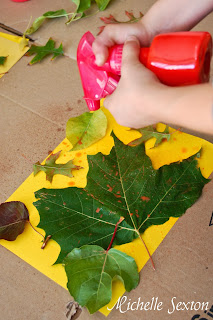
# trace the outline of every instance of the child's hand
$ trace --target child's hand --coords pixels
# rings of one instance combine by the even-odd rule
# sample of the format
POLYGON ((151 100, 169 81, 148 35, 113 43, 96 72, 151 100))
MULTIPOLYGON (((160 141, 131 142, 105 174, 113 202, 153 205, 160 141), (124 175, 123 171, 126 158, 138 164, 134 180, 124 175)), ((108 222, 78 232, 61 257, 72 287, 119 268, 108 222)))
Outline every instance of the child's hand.
POLYGON ((116 44, 122 44, 126 41, 128 37, 133 35, 139 39, 141 46, 150 46, 151 38, 148 33, 141 19, 139 22, 130 24, 113 24, 107 25, 99 36, 94 40, 92 47, 94 53, 96 57, 96 64, 100 66, 104 64, 108 57, 108 48, 116 44))
POLYGON ((133 36, 129 36, 124 45, 122 59, 121 78, 115 91, 104 100, 104 105, 113 115, 118 123, 125 126, 133 128, 140 128, 164 120, 160 110, 166 109, 161 107, 164 102, 167 106, 167 100, 170 96, 168 87, 161 84, 155 74, 150 71, 141 64, 139 60, 140 45, 138 39, 133 36))

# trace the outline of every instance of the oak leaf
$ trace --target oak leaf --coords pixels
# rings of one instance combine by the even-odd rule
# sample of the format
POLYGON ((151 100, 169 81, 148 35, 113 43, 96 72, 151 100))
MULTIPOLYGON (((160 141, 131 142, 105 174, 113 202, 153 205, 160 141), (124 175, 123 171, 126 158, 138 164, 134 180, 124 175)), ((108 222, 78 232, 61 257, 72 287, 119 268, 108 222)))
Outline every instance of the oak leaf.
POLYGON ((31 47, 26 54, 26 56, 30 56, 34 54, 36 54, 34 58, 29 62, 29 65, 31 65, 39 62, 49 55, 52 54, 53 56, 51 60, 55 59, 56 57, 64 55, 63 48, 62 44, 60 44, 59 48, 55 48, 55 42, 54 40, 50 38, 46 44, 44 45, 46 46, 40 46, 32 45, 31 47))
POLYGON ((86 245, 78 249, 78 247, 68 254, 64 261, 66 274, 68 278, 68 282, 67 286, 70 293, 81 306, 86 306, 91 314, 97 311, 102 307, 109 303, 112 297, 112 282, 117 279, 121 280, 128 292, 135 288, 138 284, 139 280, 139 275, 137 270, 137 266, 134 259, 123 252, 113 249, 106 251, 102 248, 96 245, 90 246, 86 245))
MULTIPOLYGON (((139 17, 135 17, 133 13, 128 11, 125 11, 125 13, 128 18, 128 20, 126 21, 119 21, 111 14, 107 17, 100 17, 100 18, 105 24, 109 24, 128 23, 134 23, 140 20, 143 16, 143 15, 140 11, 139 13, 139 17)), ((103 30, 105 26, 101 26, 100 28, 99 26, 99 33, 97 34, 100 34, 103 30)))
POLYGON ((0 208, 0 239, 4 239, 10 241, 14 241, 17 237, 20 234, 24 231, 25 223, 30 220, 29 219, 29 215, 28 211, 26 207, 22 202, 18 201, 13 201, 9 202, 1 203, 0 208))
POLYGON ((60 150, 59 152, 55 154, 51 154, 46 160, 45 164, 43 166, 39 161, 33 165, 34 172, 34 176, 41 171, 44 171, 46 175, 46 180, 49 180, 47 181, 52 182, 53 178, 54 175, 58 174, 70 177, 70 178, 73 177, 72 170, 77 169, 77 170, 82 168, 73 164, 73 160, 68 161, 66 164, 64 164, 56 163, 57 158, 58 159, 61 152, 60 150))
POLYGON ((171 135, 169 132, 169 128, 167 125, 163 132, 160 132, 155 129, 153 125, 142 128, 138 130, 142 135, 141 137, 129 143, 130 146, 136 146, 141 144, 154 137, 156 140, 154 146, 155 147, 159 145, 162 141, 169 141, 171 136, 171 135))

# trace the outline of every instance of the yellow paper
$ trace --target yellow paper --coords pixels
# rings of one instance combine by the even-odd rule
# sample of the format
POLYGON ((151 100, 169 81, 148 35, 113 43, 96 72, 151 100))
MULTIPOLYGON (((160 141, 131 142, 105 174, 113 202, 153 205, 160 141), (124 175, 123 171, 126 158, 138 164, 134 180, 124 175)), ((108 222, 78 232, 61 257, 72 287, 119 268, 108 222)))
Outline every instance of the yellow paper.
MULTIPOLYGON (((0 79, 4 74, 4 73, 8 72, 11 67, 29 50, 29 47, 25 46, 23 48, 23 37, 15 36, 0 32, 0 56, 6 56, 7 58, 4 64, 5 65, 0 65, 0 79)), ((28 42, 29 41, 25 39, 25 41, 27 41, 28 42)))
MULTIPOLYGON (((57 163, 65 163, 74 158, 74 164, 81 166, 85 168, 74 172, 74 177, 70 178, 65 176, 59 175, 54 176, 52 185, 46 180, 45 173, 41 172, 34 177, 32 173, 25 181, 14 193, 7 201, 22 201, 28 208, 30 215, 30 220, 33 226, 37 226, 39 222, 39 213, 33 205, 33 201, 35 201, 34 192, 42 188, 64 188, 72 186, 83 187, 86 185, 86 176, 88 171, 87 154, 96 154, 98 151, 108 155, 113 145, 113 138, 110 136, 112 129, 120 140, 126 143, 140 136, 138 132, 117 125, 113 118, 106 109, 105 111, 108 119, 108 127, 106 136, 101 140, 87 149, 81 151, 71 152, 67 152, 72 146, 66 138, 53 152, 63 150, 57 163)), ((8 249, 37 269, 60 285, 65 288, 67 280, 63 265, 52 265, 56 260, 60 251, 59 245, 51 239, 44 250, 41 250, 41 236, 34 232, 28 224, 24 232, 19 236, 16 241, 12 242, 1 240, 0 243, 8 249)), ((154 143, 154 138, 146 143, 146 151, 152 162, 154 168, 158 168, 163 165, 176 161, 180 161, 196 153, 202 148, 199 164, 203 175, 207 178, 213 170, 213 145, 208 142, 190 135, 177 131, 173 133, 169 142, 163 142, 158 148, 151 148, 154 143)), ((152 254, 157 248, 178 219, 176 218, 171 218, 165 224, 148 228, 143 235, 143 239, 152 254)), ((138 270, 141 270, 148 260, 148 255, 141 241, 137 239, 131 243, 119 246, 117 246, 118 249, 125 252, 134 258, 138 266, 138 270)), ((106 306, 100 310, 104 315, 108 315, 111 308, 115 305, 117 300, 126 291, 121 283, 117 281, 113 283, 113 296, 111 302, 106 306)), ((43 230, 36 228, 43 234, 43 230)))

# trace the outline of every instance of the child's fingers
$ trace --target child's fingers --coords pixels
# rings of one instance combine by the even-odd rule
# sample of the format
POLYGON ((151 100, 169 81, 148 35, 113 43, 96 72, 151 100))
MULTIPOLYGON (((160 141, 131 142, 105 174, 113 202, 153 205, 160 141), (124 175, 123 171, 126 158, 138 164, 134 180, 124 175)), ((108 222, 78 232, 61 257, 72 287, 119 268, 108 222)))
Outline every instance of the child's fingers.
POLYGON ((96 63, 99 65, 103 65, 106 61, 108 57, 108 48, 109 48, 116 44, 123 44, 129 35, 135 35, 140 39, 141 36, 143 40, 143 36, 144 32, 143 29, 142 24, 140 24, 136 23, 131 25, 121 24, 117 24, 119 25, 113 24, 107 25, 102 32, 94 41, 92 47, 94 53, 96 57, 96 63))
POLYGON ((134 36, 129 36, 125 42, 124 44, 122 56, 122 67, 121 71, 123 76, 126 72, 129 72, 129 67, 132 67, 132 65, 139 64, 140 64, 139 58, 140 50, 140 44, 138 39, 134 36))

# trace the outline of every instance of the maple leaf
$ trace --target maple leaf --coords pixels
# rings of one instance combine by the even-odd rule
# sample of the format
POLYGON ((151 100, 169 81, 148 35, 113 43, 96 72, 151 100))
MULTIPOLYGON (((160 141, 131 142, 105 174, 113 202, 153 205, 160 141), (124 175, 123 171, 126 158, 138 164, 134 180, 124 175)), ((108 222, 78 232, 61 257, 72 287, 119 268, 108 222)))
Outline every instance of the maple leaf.
POLYGON ((1 204, 0 207, 0 239, 4 239, 10 241, 12 241, 16 239, 18 235, 22 233, 24 231, 25 223, 29 220, 29 216, 28 211, 26 207, 22 202, 16 201, 12 201, 10 202, 6 202, 1 204))
POLYGON ((0 65, 4 65, 5 62, 7 58, 7 56, 0 56, 0 65))
MULTIPOLYGON (((119 21, 111 14, 107 17, 100 17, 101 20, 106 24, 129 23, 134 23, 140 20, 143 16, 143 15, 140 11, 139 14, 139 18, 135 17, 133 13, 128 11, 125 11, 126 16, 129 18, 127 21, 119 21)), ((99 26, 99 33, 97 34, 100 34, 103 30, 105 26, 101 26, 100 28, 99 26)))
POLYGON ((152 167, 151 161, 146 154, 144 145, 133 147, 127 146, 114 137, 115 145, 108 156, 104 156, 100 153, 93 156, 88 156, 89 169, 86 189, 70 188, 53 190, 43 189, 36 192, 35 197, 40 200, 34 203, 40 214, 40 220, 39 227, 45 230, 62 248, 57 263, 61 262, 67 253, 76 247, 88 244, 95 244, 107 249, 110 238, 113 233, 116 224, 122 215, 125 219, 118 227, 114 244, 123 244, 131 241, 145 231, 149 226, 163 224, 171 217, 180 217, 200 196, 204 185, 209 181, 203 177, 197 165, 196 155, 179 163, 164 166, 157 170, 152 167))
POLYGON ((71 142, 73 146, 72 151, 86 148, 104 137, 106 133, 107 125, 107 119, 103 111, 100 109, 92 113, 86 112, 79 116, 78 117, 70 118, 67 123, 66 130, 66 135, 67 139, 71 142))
POLYGON ((159 132, 153 127, 155 126, 149 126, 140 129, 138 130, 142 135, 143 136, 129 143, 130 146, 135 146, 139 145, 144 142, 154 137, 156 140, 154 146, 154 147, 158 146, 161 142, 166 140, 169 141, 171 136, 171 135, 169 132, 169 128, 167 125, 163 132, 159 132))
POLYGON ((68 18, 68 13, 63 9, 59 9, 61 10, 53 11, 49 11, 45 13, 41 16, 35 19, 31 27, 26 30, 25 34, 29 34, 28 35, 32 34, 38 30, 45 20, 50 19, 62 17, 64 17, 68 18))
POLYGON ((31 47, 26 54, 28 56, 32 56, 30 55, 36 54, 34 58, 30 61, 29 65, 31 65, 39 62, 45 57, 48 55, 53 54, 53 56, 51 60, 55 59, 58 56, 64 55, 62 43, 56 50, 55 46, 55 42, 54 40, 50 38, 46 44, 45 46, 40 46, 32 45, 31 47))
POLYGON ((68 254, 64 261, 66 274, 67 274, 68 280, 67 286, 70 293, 81 306, 86 306, 91 314, 97 311, 111 301, 112 293, 112 282, 116 279, 122 280, 126 290, 129 292, 137 286, 139 281, 139 275, 137 270, 137 266, 134 259, 123 252, 113 249, 106 251, 101 247, 94 245, 90 246, 86 245, 78 249, 77 248, 68 254))
POLYGON ((73 169, 77 169, 78 170, 82 168, 73 164, 73 160, 68 161, 66 164, 57 164, 55 163, 57 159, 58 159, 61 152, 60 150, 59 152, 55 154, 51 154, 47 159, 44 165, 42 165, 39 161, 33 165, 34 171, 34 177, 38 172, 43 171, 46 173, 46 180, 49 180, 47 181, 52 182, 53 176, 57 174, 64 175, 69 177, 73 177, 72 172, 73 169))

